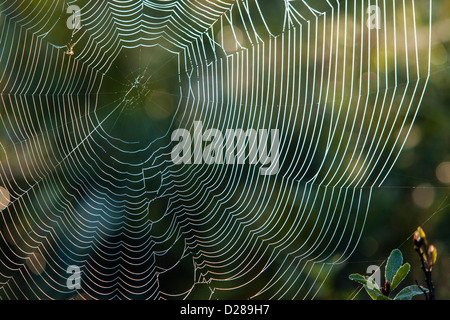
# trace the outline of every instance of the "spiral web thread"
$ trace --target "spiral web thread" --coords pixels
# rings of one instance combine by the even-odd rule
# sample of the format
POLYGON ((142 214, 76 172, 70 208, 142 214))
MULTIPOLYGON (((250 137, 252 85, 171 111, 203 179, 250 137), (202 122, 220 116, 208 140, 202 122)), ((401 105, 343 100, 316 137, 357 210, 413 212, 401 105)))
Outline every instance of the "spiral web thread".
POLYGON ((270 1, 254 0, 223 1, 193 0, 169 1, 41 1, 2 1, 0 7, 0 164, 0 186, 4 188, 0 225, 0 298, 5 299, 186 299, 198 297, 213 299, 310 299, 316 297, 334 265, 347 261, 361 238, 373 188, 382 185, 396 161, 417 114, 428 81, 431 31, 431 1, 270 1), (193 131, 193 121, 202 121, 203 127, 221 130, 243 128, 280 129, 280 169, 275 175, 261 176, 257 165, 176 165, 170 161, 171 132, 179 127, 193 131), (162 81, 161 74, 145 63, 147 50, 160 48, 162 65, 176 64, 175 76, 170 79, 179 88, 167 95, 175 101, 173 113, 158 137, 138 146, 115 135, 118 122, 140 95, 162 81), (67 32, 67 6, 76 4, 81 10, 81 27, 67 32), (67 288, 68 266, 81 267, 81 289, 67 288), (371 19, 369 6, 379 7, 379 29, 371 19), (134 63, 138 76, 116 62, 120 59, 134 63), (144 79, 136 96, 129 93, 137 88, 130 79, 144 79), (118 89, 104 83, 117 83, 118 89))

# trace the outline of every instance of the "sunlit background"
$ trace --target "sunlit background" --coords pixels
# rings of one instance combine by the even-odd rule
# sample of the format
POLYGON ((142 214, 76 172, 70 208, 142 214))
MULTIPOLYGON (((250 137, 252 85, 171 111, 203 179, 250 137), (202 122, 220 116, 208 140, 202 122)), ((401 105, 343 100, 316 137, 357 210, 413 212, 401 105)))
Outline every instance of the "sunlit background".
MULTIPOLYGON (((422 226, 430 239, 438 249, 437 265, 432 271, 438 299, 450 299, 450 260, 449 253, 450 237, 448 231, 450 227, 449 186, 450 132, 449 128, 450 114, 450 33, 450 3, 446 1, 433 1, 431 64, 431 72, 429 82, 419 114, 398 160, 384 185, 375 191, 364 236, 355 254, 345 266, 336 274, 323 292, 324 297, 345 299, 354 295, 355 284, 347 282, 346 276, 354 272, 365 274, 369 264, 379 265, 387 258, 392 249, 399 248, 403 253, 406 261, 412 265, 411 273, 404 282, 414 284, 416 280, 424 286, 425 282, 419 258, 413 248, 412 236, 417 226, 422 226)), ((367 294, 363 290, 355 296, 360 299, 368 299, 367 294)))
MULTIPOLYGON (((345 154, 343 167, 324 161, 337 175, 332 177, 317 173, 324 183, 312 191, 319 193, 324 185, 352 181, 343 185, 361 191, 363 200, 342 217, 351 217, 357 206, 364 217, 367 191, 373 186, 366 221, 354 223, 363 231, 360 239, 351 238, 347 246, 357 245, 348 259, 338 259, 348 243, 338 244, 326 267, 313 267, 307 276, 295 268, 296 259, 284 270, 285 250, 276 251, 278 241, 288 238, 293 217, 283 205, 320 216, 319 204, 299 204, 303 188, 286 196, 285 178, 314 179, 327 141, 321 139, 313 156, 308 152, 297 154, 295 141, 314 141, 321 118, 325 127, 337 122, 338 104, 319 96, 320 86, 312 88, 296 83, 285 85, 284 74, 301 75, 302 80, 313 79, 316 66, 351 63, 353 57, 338 55, 331 61, 318 55, 292 72, 286 66, 274 75, 270 73, 274 63, 286 57, 293 43, 268 44, 269 34, 280 35, 290 23, 316 26, 325 33, 333 29, 332 20, 317 20, 304 1, 277 0, 239 1, 240 6, 232 6, 233 1, 181 1, 180 17, 165 25, 166 11, 152 7, 154 3, 169 6, 177 1, 147 1, 141 12, 139 1, 98 1, 25 1, 0 1, 0 113, 3 126, 0 130, 0 213, 0 297, 4 299, 25 298, 110 298, 121 297, 145 298, 242 299, 254 296, 261 289, 263 298, 272 297, 305 297, 321 299, 369 299, 362 287, 348 279, 350 273, 365 274, 371 265, 383 266, 391 250, 399 248, 413 268, 404 283, 425 283, 419 260, 413 248, 413 233, 420 225, 439 252, 433 275, 437 299, 450 299, 450 129, 450 1, 432 1, 431 47, 429 51, 429 1, 395 1, 394 13, 389 1, 367 1, 390 9, 389 18, 411 17, 415 7, 417 61, 410 59, 411 67, 394 69, 394 47, 382 48, 380 61, 376 62, 376 30, 366 31, 364 8, 352 1, 305 1, 329 14, 330 3, 341 8, 339 38, 349 37, 347 47, 340 42, 339 49, 359 50, 371 39, 371 70, 348 72, 334 83, 340 88, 362 88, 359 97, 375 105, 376 66, 389 64, 387 92, 392 93, 394 76, 400 81, 394 103, 400 103, 408 75, 423 88, 429 59, 430 73, 423 100, 419 94, 412 101, 413 108, 422 102, 416 116, 387 125, 399 139, 398 144, 378 133, 367 134, 367 139, 386 141, 387 150, 402 151, 395 161, 380 153, 381 160, 372 173, 362 174, 365 163, 345 154), (197 170, 192 167, 174 167, 170 160, 170 132, 179 127, 191 128, 193 121, 201 119, 208 128, 255 124, 261 128, 282 126, 293 142, 282 147, 285 165, 276 179, 258 177, 258 168, 243 166, 238 169, 213 166, 197 170), (262 53, 272 52, 249 68, 239 53, 254 40, 253 31, 266 41, 262 53), (65 288, 66 266, 89 264, 82 277, 85 291, 76 293, 65 288), (307 121, 293 121, 292 114, 302 103, 323 106, 307 128, 307 121), (67 28, 67 5, 75 4, 82 8, 81 29, 75 33, 67 28), (265 76, 282 80, 275 85, 256 83, 265 76), (287 5, 305 16, 292 14, 293 21, 285 21, 287 5), (255 241, 252 235, 265 228, 264 241, 255 241), (352 42, 353 34, 364 34, 363 44, 352 42), (238 78, 243 69, 258 76, 238 78), (416 63, 422 77, 414 80, 416 63), (378 177, 388 172, 393 167, 381 185, 378 177), (310 98, 294 97, 295 90, 310 98), (264 103, 275 106, 273 110, 264 109, 264 103), (234 252, 233 244, 246 250, 234 252), (304 282, 301 295, 294 294, 304 282), (343 25, 347 18, 349 22, 346 34, 343 25), (240 197, 250 191, 255 197, 240 197), (301 163, 311 162, 308 171, 301 163), (208 41, 214 37, 221 46, 208 41), (265 291, 264 283, 274 283, 265 291), (237 58, 230 63, 227 54, 237 58), (248 16, 266 18, 249 20, 248 16), (221 81, 213 82, 215 73, 221 81), (362 23, 352 25, 353 18, 362 23)), ((294 235, 286 251, 303 254, 297 247, 315 245, 314 220, 305 224, 305 234, 294 235)), ((318 39, 318 53, 334 49, 318 35, 303 39, 296 55, 313 53, 305 48, 318 39)), ((356 114, 358 93, 346 90, 333 97, 356 114)), ((353 133, 342 129, 342 140, 354 142, 353 133)), ((371 126, 358 112, 357 124, 363 128, 371 126)), ((335 142, 325 147, 339 154, 340 146, 335 142)), ((394 108, 373 116, 380 117, 398 112, 394 108)), ((400 45, 395 49, 400 57, 409 51, 400 45)), ((317 249, 327 249, 326 239, 317 249)), ((408 89, 406 100, 413 95, 408 89)))

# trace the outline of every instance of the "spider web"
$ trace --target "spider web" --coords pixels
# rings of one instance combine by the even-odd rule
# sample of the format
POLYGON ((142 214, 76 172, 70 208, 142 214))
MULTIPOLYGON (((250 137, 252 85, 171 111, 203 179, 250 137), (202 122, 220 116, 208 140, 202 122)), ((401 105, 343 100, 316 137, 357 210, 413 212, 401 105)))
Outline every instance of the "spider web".
POLYGON ((0 137, 0 186, 2 190, 0 234, 0 297, 4 299, 190 299, 314 299, 334 266, 347 260, 359 242, 369 210, 372 189, 382 185, 396 161, 417 114, 428 81, 430 28, 418 29, 418 22, 431 27, 431 1, 272 1, 254 0, 223 1, 195 0, 167 1, 35 1, 2 1, 0 7, 0 57, 1 118, 0 137), (259 165, 175 165, 171 160, 171 133, 181 127, 193 132, 195 121, 201 121, 204 129, 278 129, 280 133, 280 169, 275 175, 262 176, 259 165), (81 27, 70 31, 66 25, 68 5, 76 4, 81 10, 81 27), (69 289, 67 283, 69 265, 81 267, 81 289, 69 289), (369 6, 379 7, 379 28, 371 26, 369 6))

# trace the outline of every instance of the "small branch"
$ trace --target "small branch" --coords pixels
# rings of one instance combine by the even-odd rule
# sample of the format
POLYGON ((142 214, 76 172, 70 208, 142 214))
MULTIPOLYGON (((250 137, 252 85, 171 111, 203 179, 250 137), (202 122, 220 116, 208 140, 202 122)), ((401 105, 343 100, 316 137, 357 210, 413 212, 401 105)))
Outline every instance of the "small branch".
POLYGON ((427 271, 425 271, 426 277, 427 287, 428 285, 429 291, 429 296, 430 300, 435 300, 434 287, 433 283, 432 278, 431 270, 427 271))
POLYGON ((422 269, 425 275, 425 281, 429 290, 429 295, 424 292, 426 299, 427 300, 435 300, 434 287, 433 283, 432 278, 431 270, 429 270, 421 252, 420 248, 419 248, 415 250, 419 255, 422 266, 422 269))
POLYGON ((428 299, 428 295, 427 293, 419 284, 417 280, 416 281, 415 280, 416 284, 421 291, 422 291, 425 296, 426 300, 430 300, 428 299))

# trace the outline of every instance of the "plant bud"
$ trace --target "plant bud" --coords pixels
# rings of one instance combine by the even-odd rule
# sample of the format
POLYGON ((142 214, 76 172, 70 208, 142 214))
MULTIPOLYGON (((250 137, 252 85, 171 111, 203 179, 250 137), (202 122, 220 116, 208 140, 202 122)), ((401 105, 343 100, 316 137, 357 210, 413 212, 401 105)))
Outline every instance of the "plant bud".
POLYGON ((416 231, 414 234, 414 248, 417 250, 422 246, 424 241, 422 240, 424 240, 420 235, 419 231, 416 231))
POLYGON ((426 246, 426 235, 422 228, 420 227, 418 227, 417 230, 418 233, 421 239, 422 237, 423 241, 425 244, 426 246))
POLYGON ((427 265, 429 270, 431 271, 432 267, 435 263, 437 258, 437 251, 434 245, 430 245, 428 248, 427 257, 427 265))
POLYGON ((388 280, 386 280, 385 285, 385 286, 381 288, 381 291, 383 295, 388 296, 389 296, 390 292, 390 284, 388 280))

